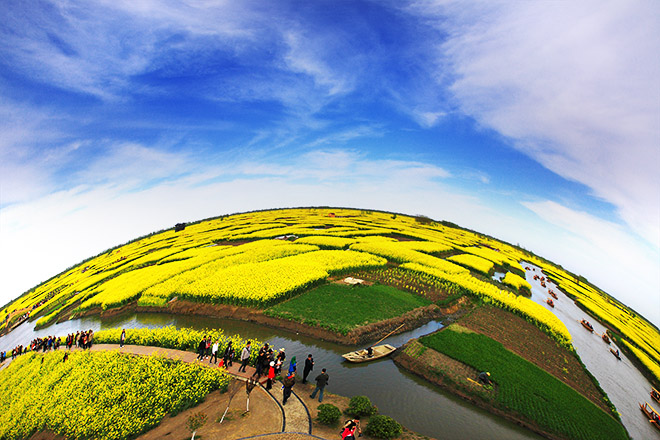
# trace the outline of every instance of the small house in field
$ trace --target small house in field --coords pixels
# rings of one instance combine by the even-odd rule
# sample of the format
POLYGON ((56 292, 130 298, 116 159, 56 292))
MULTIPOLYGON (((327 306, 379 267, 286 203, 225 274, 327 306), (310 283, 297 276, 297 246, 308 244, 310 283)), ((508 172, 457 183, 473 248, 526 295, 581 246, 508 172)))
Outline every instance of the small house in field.
POLYGON ((335 213, 330 213, 329 212, 328 217, 333 217, 334 218, 335 217, 335 213))
POLYGON ((175 226, 175 232, 179 232, 185 229, 186 225, 185 223, 177 223, 175 226))

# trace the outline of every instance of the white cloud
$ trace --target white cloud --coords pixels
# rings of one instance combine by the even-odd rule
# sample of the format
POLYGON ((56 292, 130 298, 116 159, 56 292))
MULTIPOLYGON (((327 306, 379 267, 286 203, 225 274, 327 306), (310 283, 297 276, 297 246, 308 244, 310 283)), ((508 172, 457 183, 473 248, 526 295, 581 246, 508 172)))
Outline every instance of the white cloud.
POLYGON ((327 54, 329 39, 324 39, 320 42, 312 40, 320 38, 311 31, 309 35, 299 31, 297 32, 290 31, 285 33, 284 38, 289 50, 284 58, 286 63, 293 72, 301 72, 313 78, 315 85, 325 88, 329 97, 336 95, 347 93, 352 90, 354 86, 351 82, 351 78, 347 77, 344 72, 340 73, 333 70, 329 63, 321 59, 322 55, 327 54), (325 42, 326 44, 323 50, 318 50, 325 42))
POLYGON ((437 111, 433 112, 429 111, 413 111, 413 116, 422 127, 429 128, 435 125, 440 119, 446 115, 446 112, 437 111))
POLYGON ((557 174, 588 186, 595 196, 613 204, 621 218, 639 234, 656 246, 660 246, 660 174, 656 171, 660 160, 660 56, 660 30, 657 19, 660 13, 660 2, 582 1, 569 2, 418 3, 408 11, 436 21, 436 26, 449 34, 447 40, 438 50, 439 62, 452 73, 451 89, 461 111, 473 117, 480 123, 514 140, 514 146, 557 174))

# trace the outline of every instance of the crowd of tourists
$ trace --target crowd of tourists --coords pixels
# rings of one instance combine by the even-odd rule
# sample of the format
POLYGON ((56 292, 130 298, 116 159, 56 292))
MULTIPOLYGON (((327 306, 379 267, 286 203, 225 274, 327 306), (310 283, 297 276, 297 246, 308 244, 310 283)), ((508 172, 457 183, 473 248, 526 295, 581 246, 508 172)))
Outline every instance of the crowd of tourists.
POLYGON ((67 335, 65 340, 65 344, 68 349, 70 349, 75 345, 77 348, 88 349, 92 347, 94 335, 93 331, 91 329, 87 331, 79 331, 74 334, 72 333, 67 335))
POLYGON ((32 341, 30 345, 30 350, 36 352, 40 351, 45 352, 51 350, 51 349, 56 350, 60 347, 61 343, 59 338, 55 336, 48 336, 43 338, 37 338, 32 341))
MULTIPOLYGON (((253 365, 255 370, 250 378, 265 384, 266 390, 271 390, 278 375, 282 378, 283 404, 285 404, 292 393, 292 389, 296 382, 297 364, 296 356, 292 356, 286 369, 284 368, 287 357, 285 348, 275 349, 265 342, 259 349, 253 365), (261 382, 261 377, 265 375, 265 381, 261 382)), ((211 337, 205 335, 197 345, 197 360, 202 361, 208 359, 209 363, 227 367, 231 367, 236 354, 231 340, 221 353, 219 339, 213 342, 211 337), (217 360, 221 354, 221 361, 217 360)), ((315 398, 318 392, 318 400, 322 403, 324 388, 328 383, 329 377, 325 368, 315 379, 317 385, 310 397, 315 398)), ((252 356, 252 344, 249 340, 238 357, 241 362, 237 372, 247 373, 246 368, 252 356)), ((307 378, 315 366, 312 354, 308 354, 304 364, 302 383, 307 383, 307 378)))
MULTIPOLYGON (((33 339, 27 348, 20 344, 11 350, 11 359, 13 360, 20 355, 29 352, 44 352, 52 350, 58 350, 62 343, 62 338, 54 336, 45 336, 47 337, 33 339)), ((94 334, 92 329, 85 331, 80 331, 67 335, 64 339, 65 348, 70 349, 75 346, 77 348, 88 349, 92 347, 94 334)), ((7 350, 0 353, 0 363, 4 362, 7 358, 7 350)))

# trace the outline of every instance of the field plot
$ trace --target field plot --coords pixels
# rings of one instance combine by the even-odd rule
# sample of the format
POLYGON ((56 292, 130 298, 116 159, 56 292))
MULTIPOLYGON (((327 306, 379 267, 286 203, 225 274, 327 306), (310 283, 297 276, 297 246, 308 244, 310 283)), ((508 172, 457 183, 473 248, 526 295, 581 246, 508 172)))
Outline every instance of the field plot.
POLYGON ((478 371, 489 371, 498 388, 493 400, 494 405, 507 410, 513 411, 534 422, 543 430, 573 439, 628 439, 624 427, 607 413, 570 387, 528 361, 504 348, 502 344, 487 337, 455 324, 432 335, 420 338, 420 342, 427 347, 449 356, 474 368, 478 371))
POLYGON ((0 373, 0 438, 8 440, 28 439, 33 433, 49 430, 68 438, 91 438, 101 440, 118 440, 132 438, 156 425, 168 414, 175 414, 199 403, 211 390, 226 389, 230 379, 222 371, 154 356, 146 357, 124 355, 117 352, 72 352, 67 362, 62 362, 62 353, 54 352, 43 355, 26 354, 13 361, 11 365, 0 373))
POLYGON ((602 393, 585 371, 582 365, 574 354, 557 344, 535 326, 515 315, 494 307, 484 306, 477 309, 461 319, 459 324, 475 332, 483 334, 500 343, 508 350, 515 353, 551 374, 582 394, 605 411, 612 409, 603 398, 602 393))
POLYGON ((430 305, 431 301, 389 286, 376 285, 370 286, 350 286, 334 283, 321 286, 295 298, 271 307, 264 312, 269 315, 291 320, 295 320, 306 324, 317 325, 342 334, 346 334, 350 331, 360 326, 396 317, 416 308, 430 305))

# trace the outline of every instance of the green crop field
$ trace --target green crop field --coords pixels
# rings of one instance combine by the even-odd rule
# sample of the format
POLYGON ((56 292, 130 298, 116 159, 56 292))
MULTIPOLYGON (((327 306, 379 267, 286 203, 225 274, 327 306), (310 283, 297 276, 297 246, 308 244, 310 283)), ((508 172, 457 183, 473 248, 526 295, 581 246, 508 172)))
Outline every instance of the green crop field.
POLYGON ((544 430, 573 439, 628 439, 624 427, 612 417, 570 387, 526 360, 507 350, 499 343, 483 335, 472 332, 457 325, 453 325, 443 330, 420 339, 421 343, 426 346, 482 371, 489 371, 497 386, 493 404, 507 410, 512 410, 535 422, 544 430))
POLYGON ((330 330, 345 334, 359 326, 399 316, 413 309, 431 304, 428 299, 399 290, 393 287, 380 285, 352 287, 340 284, 326 284, 290 300, 276 305, 264 311, 268 315, 297 321, 326 328, 330 330))

